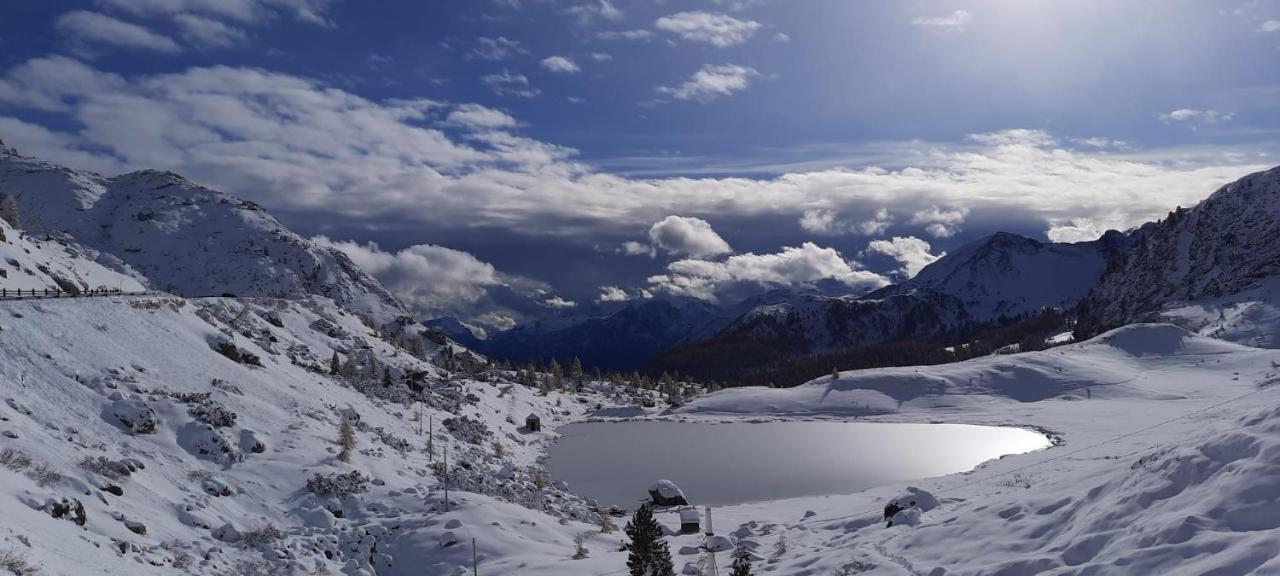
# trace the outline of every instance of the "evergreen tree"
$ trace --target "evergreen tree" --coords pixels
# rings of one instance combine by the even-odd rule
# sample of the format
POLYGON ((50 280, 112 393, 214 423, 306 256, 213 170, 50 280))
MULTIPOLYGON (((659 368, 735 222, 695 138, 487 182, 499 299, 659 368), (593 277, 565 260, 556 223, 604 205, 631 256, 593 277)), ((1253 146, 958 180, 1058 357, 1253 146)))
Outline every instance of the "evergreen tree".
POLYGON ((334 351, 331 359, 330 366, 330 375, 338 375, 341 370, 341 362, 337 351, 334 351))
POLYGON ((739 541, 736 548, 731 566, 731 571, 730 576, 751 576, 751 562, 749 553, 744 545, 739 541))
POLYGON ((15 199, 12 195, 4 194, 0 194, 0 218, 9 223, 11 227, 19 228, 18 217, 18 207, 15 199))
POLYGON ((629 552, 627 563, 630 576, 674 576, 674 567, 668 546, 663 538, 662 529, 653 517, 651 504, 646 503, 636 510, 631 521, 629 521, 624 530, 630 541, 625 547, 629 552))
POLYGON ((373 351, 369 351, 368 356, 368 361, 366 369, 366 378, 371 381, 376 381, 380 376, 380 366, 377 358, 373 351))
POLYGON ((392 377, 390 367, 383 367, 383 385, 388 387, 392 385, 392 377))
POLYGON ((342 376, 353 379, 359 375, 359 369, 355 361, 353 356, 348 356, 341 366, 339 371, 342 376))
POLYGON ((340 450, 337 458, 342 462, 346 463, 350 462, 351 452, 356 447, 356 437, 354 428, 349 418, 343 416, 339 428, 339 434, 338 443, 340 450))

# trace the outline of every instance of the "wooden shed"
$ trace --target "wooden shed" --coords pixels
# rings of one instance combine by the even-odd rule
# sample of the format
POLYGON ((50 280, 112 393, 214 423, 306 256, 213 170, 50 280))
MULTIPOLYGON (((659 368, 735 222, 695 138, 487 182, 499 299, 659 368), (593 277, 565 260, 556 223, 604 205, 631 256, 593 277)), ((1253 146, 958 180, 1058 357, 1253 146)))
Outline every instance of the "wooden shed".
POLYGON ((681 533, 688 534, 698 533, 700 529, 700 517, 699 513, 695 507, 690 506, 683 508, 679 511, 680 525, 680 529, 681 533))
POLYGON ((526 417, 525 425, 528 430, 532 432, 536 432, 540 431, 541 427, 541 422, 539 416, 535 414, 531 414, 526 417))

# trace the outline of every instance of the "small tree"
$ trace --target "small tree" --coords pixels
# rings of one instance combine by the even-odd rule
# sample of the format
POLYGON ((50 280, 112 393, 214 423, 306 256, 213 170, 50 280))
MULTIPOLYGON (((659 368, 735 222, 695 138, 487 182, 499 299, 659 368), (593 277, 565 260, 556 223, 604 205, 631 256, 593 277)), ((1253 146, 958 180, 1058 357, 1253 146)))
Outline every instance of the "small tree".
POLYGON ((775 556, 781 556, 787 553, 788 548, 786 536, 786 532, 781 532, 778 540, 775 544, 775 556))
POLYGON ((500 441, 493 441, 493 450, 495 458, 502 459, 505 455, 505 449, 503 445, 500 441))
POLYGON ((627 564, 630 576, 674 576, 674 567, 668 546, 664 539, 661 527, 652 516, 652 504, 646 503, 636 510, 631 521, 626 526, 624 530, 631 541, 624 547, 629 553, 627 564))
POLYGON ((355 431, 350 419, 343 416, 339 426, 339 432, 338 443, 340 450, 337 457, 341 462, 350 463, 351 452, 356 446, 357 441, 355 431))
POLYGON ((383 367, 383 385, 388 387, 392 385, 392 377, 390 367, 383 367))
POLYGON ((338 375, 341 371, 341 361, 337 351, 334 351, 330 362, 330 375, 338 375))
POLYGON ((736 547, 731 566, 731 572, 730 576, 751 576, 751 562, 749 553, 741 541, 737 541, 736 547))
POLYGON ((596 510, 599 515, 599 523, 601 534, 611 534, 616 528, 611 517, 607 511, 603 509, 596 510))
POLYGON ((579 560, 584 559, 588 557, 589 552, 585 545, 587 534, 583 533, 575 535, 574 541, 575 545, 575 553, 572 559, 579 560))

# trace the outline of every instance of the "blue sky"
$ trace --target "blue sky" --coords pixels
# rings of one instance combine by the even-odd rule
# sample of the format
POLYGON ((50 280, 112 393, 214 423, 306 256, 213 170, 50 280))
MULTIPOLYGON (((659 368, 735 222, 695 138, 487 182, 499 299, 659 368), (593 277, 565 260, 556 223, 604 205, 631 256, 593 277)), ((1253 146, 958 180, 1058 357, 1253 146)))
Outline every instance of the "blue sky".
POLYGON ((677 296, 726 301, 756 291, 823 281, 857 292, 903 278, 950 248, 999 229, 1063 241, 1088 240, 1108 228, 1124 229, 1201 199, 1223 182, 1277 163, 1280 122, 1280 2, 979 0, 955 2, 887 2, 832 0, 481 0, 458 2, 313 0, 14 0, 0 23, 0 139, 26 153, 110 174, 147 167, 175 170, 205 184, 262 202, 293 228, 343 247, 427 315, 453 314, 500 326, 534 315, 612 306, 638 298, 677 296))

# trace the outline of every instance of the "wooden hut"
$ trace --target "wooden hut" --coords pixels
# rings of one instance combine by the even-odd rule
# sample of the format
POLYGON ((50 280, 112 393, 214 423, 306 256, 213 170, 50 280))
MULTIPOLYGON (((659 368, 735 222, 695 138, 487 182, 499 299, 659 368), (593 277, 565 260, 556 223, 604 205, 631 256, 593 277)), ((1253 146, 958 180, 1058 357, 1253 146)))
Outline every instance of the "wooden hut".
POLYGON ((526 428, 531 432, 536 432, 540 431, 541 427, 540 417, 535 414, 531 414, 526 417, 525 424, 526 428))
POLYGON ((681 533, 688 534, 698 533, 700 529, 700 517, 699 513, 695 507, 690 506, 683 508, 679 511, 680 525, 680 529, 681 533))

